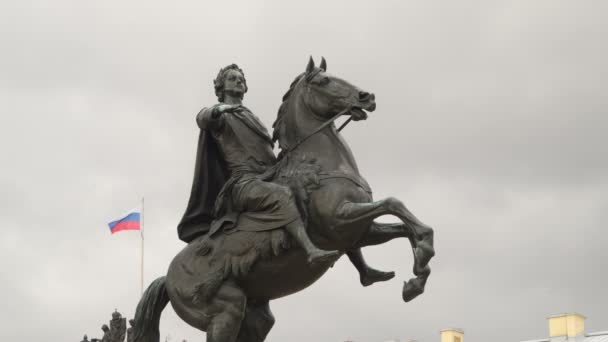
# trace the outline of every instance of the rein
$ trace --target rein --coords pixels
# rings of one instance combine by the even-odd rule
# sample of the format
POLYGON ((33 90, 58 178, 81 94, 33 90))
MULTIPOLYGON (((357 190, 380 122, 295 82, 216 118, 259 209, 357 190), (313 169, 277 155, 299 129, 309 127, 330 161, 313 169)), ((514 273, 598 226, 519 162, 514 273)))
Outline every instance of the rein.
POLYGON ((352 115, 336 130, 339 132, 347 125, 351 122, 353 118, 352 115))

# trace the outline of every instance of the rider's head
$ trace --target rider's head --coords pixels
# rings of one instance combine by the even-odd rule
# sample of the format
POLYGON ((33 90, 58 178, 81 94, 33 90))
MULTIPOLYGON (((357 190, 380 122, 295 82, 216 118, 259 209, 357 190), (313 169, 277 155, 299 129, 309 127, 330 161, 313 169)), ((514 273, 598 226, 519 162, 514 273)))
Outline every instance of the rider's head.
POLYGON ((104 332, 110 331, 109 330, 109 329, 108 325, 104 324, 103 324, 101 328, 104 332))
POLYGON ((130 319, 129 322, 131 326, 134 326, 135 324, 135 320, 134 319, 130 319))
POLYGON ((244 94, 248 91, 243 71, 235 64, 231 64, 221 69, 214 81, 215 92, 219 102, 224 102, 225 95, 227 92, 232 96, 238 97, 242 99, 244 94))

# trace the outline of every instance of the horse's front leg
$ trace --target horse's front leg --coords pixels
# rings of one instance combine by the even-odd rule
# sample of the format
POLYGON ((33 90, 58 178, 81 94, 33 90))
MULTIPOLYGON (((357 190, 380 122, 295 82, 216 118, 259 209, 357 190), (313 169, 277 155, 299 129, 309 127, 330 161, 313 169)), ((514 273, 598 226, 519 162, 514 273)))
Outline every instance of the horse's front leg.
POLYGON ((402 223, 383 223, 373 222, 369 230, 359 242, 357 248, 365 247, 383 244, 397 238, 406 238, 410 239, 413 248, 416 242, 412 242, 413 238, 412 230, 402 223))
MULTIPOLYGON (((363 247, 381 244, 396 238, 409 238, 411 243, 413 237, 412 230, 402 223, 381 223, 373 222, 367 234, 361 239, 356 247, 359 249, 363 247)), ((422 268, 419 263, 415 261, 414 268, 415 277, 404 283, 402 294, 404 301, 408 302, 424 292, 424 288, 427 280, 430 274, 430 268, 427 264, 422 268)))
POLYGON ((418 271, 416 274, 424 268, 435 254, 433 246, 433 229, 418 220, 405 206, 401 201, 392 197, 390 197, 379 201, 364 203, 345 202, 338 208, 337 217, 344 224, 351 224, 366 220, 371 221, 376 218, 383 215, 392 215, 397 216, 410 231, 409 239, 414 249, 415 264, 418 271))
POLYGON ((423 292, 430 270, 428 263, 435 253, 433 246, 433 230, 418 220, 405 206, 402 202, 395 198, 390 197, 376 202, 361 203, 345 202, 338 209, 337 217, 344 223, 355 223, 365 220, 371 220, 383 215, 393 215, 399 217, 403 224, 391 224, 371 223, 368 232, 361 241, 361 246, 379 244, 397 237, 407 237, 412 245, 414 257, 413 273, 418 276, 405 283, 402 296, 405 301, 409 301, 423 292))
POLYGON ((365 260, 362 253, 360 248, 350 249, 346 254, 351 262, 355 267, 359 273, 360 279, 360 283, 365 287, 369 286, 377 282, 387 281, 394 278, 395 274, 393 271, 387 272, 381 271, 374 268, 368 265, 365 260))

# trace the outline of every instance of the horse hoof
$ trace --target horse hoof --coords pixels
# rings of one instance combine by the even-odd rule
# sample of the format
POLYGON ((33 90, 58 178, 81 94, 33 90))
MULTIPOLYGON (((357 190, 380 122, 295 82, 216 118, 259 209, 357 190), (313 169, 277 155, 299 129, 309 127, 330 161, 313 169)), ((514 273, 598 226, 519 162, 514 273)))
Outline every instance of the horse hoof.
POLYGON ((361 284, 365 287, 369 286, 377 282, 387 281, 395 277, 395 272, 384 272, 373 269, 369 269, 366 275, 364 275, 360 276, 360 280, 361 284))
POLYGON ((402 293, 402 297, 405 302, 409 302, 424 292, 424 285, 425 281, 419 278, 411 278, 408 282, 404 282, 404 285, 402 293))

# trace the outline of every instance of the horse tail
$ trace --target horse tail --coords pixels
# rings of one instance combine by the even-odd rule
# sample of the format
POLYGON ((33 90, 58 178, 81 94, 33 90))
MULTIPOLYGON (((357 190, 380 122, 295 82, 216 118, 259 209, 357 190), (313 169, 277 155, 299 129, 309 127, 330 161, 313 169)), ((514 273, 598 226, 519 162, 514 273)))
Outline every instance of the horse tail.
POLYGON ((134 332, 134 342, 160 342, 159 322, 161 313, 169 301, 169 298, 165 288, 166 276, 155 279, 146 290, 138 304, 135 315, 134 332))

